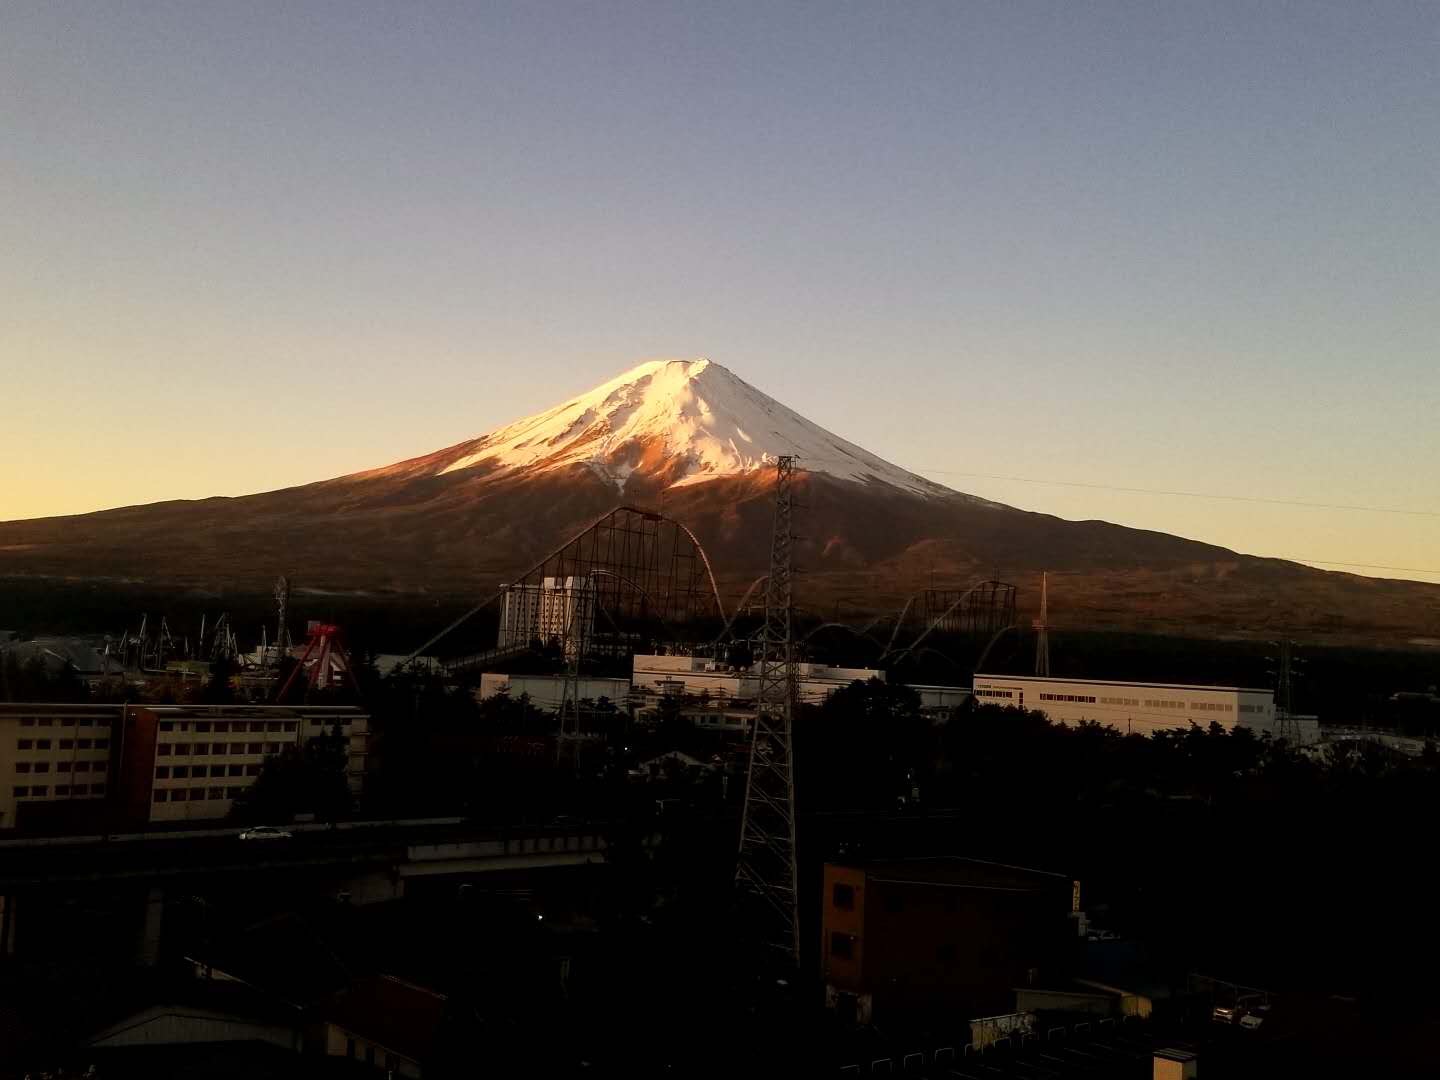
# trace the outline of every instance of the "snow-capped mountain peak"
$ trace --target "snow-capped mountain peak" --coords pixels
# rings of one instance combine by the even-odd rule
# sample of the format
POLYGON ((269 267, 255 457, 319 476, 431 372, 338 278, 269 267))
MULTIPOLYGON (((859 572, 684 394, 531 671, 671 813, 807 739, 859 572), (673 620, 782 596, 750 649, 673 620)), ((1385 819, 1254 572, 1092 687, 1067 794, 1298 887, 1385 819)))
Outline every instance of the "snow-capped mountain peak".
POLYGON ((896 466, 823 429, 753 387, 720 365, 704 359, 658 361, 646 362, 561 405, 503 427, 459 448, 462 454, 439 471, 445 474, 485 463, 503 470, 527 469, 547 471, 579 463, 587 465, 622 489, 633 472, 665 474, 674 487, 753 472, 771 466, 778 455, 795 454, 802 468, 848 480, 889 485, 921 495, 955 495, 948 489, 896 466))

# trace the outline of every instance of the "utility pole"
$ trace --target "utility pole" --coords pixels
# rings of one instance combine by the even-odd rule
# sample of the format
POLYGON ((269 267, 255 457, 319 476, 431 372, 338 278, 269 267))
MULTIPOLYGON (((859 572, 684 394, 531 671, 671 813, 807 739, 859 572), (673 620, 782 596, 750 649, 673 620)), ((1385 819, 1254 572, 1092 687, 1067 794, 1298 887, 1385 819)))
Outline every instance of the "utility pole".
MULTIPOLYGON (((290 585, 286 576, 282 575, 277 578, 274 588, 274 595, 277 607, 277 630, 275 640, 275 661, 277 668, 281 659, 288 654, 291 642, 287 624, 288 611, 287 611, 290 594, 290 585)), ((267 659, 262 653, 262 660, 267 659)))
POLYGON ((1035 676, 1046 677, 1050 676, 1050 659, 1048 635, 1048 572, 1042 572, 1042 598, 1039 617, 1032 624, 1037 633, 1036 643, 1035 676))
POLYGON ((769 577, 766 590, 765 621, 759 637, 759 689, 753 723, 735 882, 748 935, 774 952, 776 963, 793 972, 799 966, 798 889, 792 731, 797 679, 793 625, 793 575, 792 488, 795 458, 789 455, 777 458, 775 505, 769 577))

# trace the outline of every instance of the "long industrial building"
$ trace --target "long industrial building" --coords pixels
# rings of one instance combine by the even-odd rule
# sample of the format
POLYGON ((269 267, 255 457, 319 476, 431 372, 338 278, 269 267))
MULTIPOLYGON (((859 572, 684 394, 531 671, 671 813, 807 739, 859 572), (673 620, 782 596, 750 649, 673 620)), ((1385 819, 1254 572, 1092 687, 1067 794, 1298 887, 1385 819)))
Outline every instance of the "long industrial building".
POLYGON ((986 675, 974 676, 974 695, 977 703, 1019 707, 1043 713, 1052 722, 1066 724, 1093 721, 1125 732, 1147 734, 1162 730, 1187 727, 1191 722, 1207 728, 1213 721, 1228 729, 1240 726, 1268 732, 1277 729, 1273 690, 1256 688, 1066 679, 1049 677, 986 675))

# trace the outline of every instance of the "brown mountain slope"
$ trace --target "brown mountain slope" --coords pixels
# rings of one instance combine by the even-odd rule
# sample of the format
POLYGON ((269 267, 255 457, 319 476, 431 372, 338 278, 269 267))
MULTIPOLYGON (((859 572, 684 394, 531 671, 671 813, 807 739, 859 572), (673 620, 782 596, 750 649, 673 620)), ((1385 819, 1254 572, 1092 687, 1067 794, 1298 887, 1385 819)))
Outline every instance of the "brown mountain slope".
MULTIPOLYGON (((279 572, 314 589, 478 595, 528 567, 619 502, 654 507, 688 524, 702 541, 730 602, 765 568, 772 510, 768 475, 755 473, 666 488, 663 469, 631 475, 621 489, 581 464, 544 472, 496 471, 483 464, 436 476, 436 464, 456 457, 453 449, 372 472, 253 496, 162 503, 70 517, 0 523, 0 573, 264 590, 279 572)), ((949 587, 994 575, 1021 585, 1021 609, 1032 610, 1038 572, 1050 570, 1052 618, 1063 625, 1144 629, 1220 636, 1293 634, 1354 642, 1400 644, 1415 638, 1440 638, 1440 586, 1356 577, 1248 556, 1181 538, 1094 521, 1074 522, 956 496, 927 496, 813 473, 800 477, 800 603, 818 611, 887 612, 932 581, 949 587)))

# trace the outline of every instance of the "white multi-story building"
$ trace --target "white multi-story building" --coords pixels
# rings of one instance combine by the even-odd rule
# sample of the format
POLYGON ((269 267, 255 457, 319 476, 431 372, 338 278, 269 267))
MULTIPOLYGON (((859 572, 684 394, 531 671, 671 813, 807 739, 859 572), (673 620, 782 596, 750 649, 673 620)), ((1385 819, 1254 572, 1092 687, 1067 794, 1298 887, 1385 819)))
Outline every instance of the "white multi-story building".
MULTIPOLYGON (((703 697, 717 705, 738 701, 753 701, 759 694, 759 673, 757 667, 736 667, 711 658, 679 655, 653 655, 635 654, 632 663, 632 686, 638 692, 657 695, 674 694, 690 697, 703 697)), ((797 666, 798 698, 803 703, 819 704, 836 690, 857 681, 884 680, 885 674, 879 670, 837 667, 800 662, 797 666)))
POLYGON ((115 722, 121 707, 104 705, 0 704, 0 828, 13 828, 26 804, 104 800, 110 791, 115 722))
MULTIPOLYGON (((547 711, 558 710, 563 704, 567 680, 564 675, 483 673, 476 695, 477 700, 483 701, 503 692, 516 701, 524 694, 536 709, 547 711)), ((574 682, 579 699, 596 701, 604 697, 619 708, 625 708, 630 695, 630 683, 627 679, 584 676, 574 682)))
POLYGON ((507 586, 502 596, 497 649, 528 646, 534 640, 564 642, 568 654, 593 632, 595 589, 593 581, 587 576, 572 576, 564 578, 545 577, 540 584, 520 584, 507 586))
POLYGON ((125 716, 120 757, 119 813, 132 820, 152 822, 220 818, 227 816, 237 796, 254 783, 266 758, 338 729, 345 742, 347 780, 353 796, 362 790, 368 751, 368 713, 350 706, 219 706, 149 705, 129 707, 125 716))
POLYGON ((1205 728, 1214 721, 1226 729, 1241 726, 1274 731, 1276 718, 1272 689, 1070 679, 1029 676, 975 675, 974 679, 974 698, 978 703, 1020 707, 1045 714, 1050 721, 1067 725, 1090 720, 1122 731, 1145 734, 1195 723, 1205 728))

